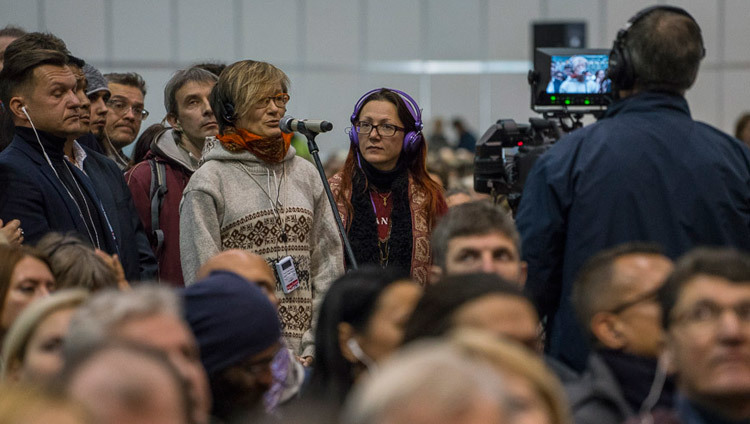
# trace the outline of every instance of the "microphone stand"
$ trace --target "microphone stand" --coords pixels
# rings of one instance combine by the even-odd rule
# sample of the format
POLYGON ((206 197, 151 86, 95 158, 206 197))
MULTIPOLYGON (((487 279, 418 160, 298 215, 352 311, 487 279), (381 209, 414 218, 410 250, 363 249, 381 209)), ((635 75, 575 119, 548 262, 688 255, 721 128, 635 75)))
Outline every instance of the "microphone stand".
POLYGON ((319 156, 319 148, 315 140, 317 133, 305 129, 295 128, 296 131, 306 136, 308 143, 308 149, 313 158, 321 178, 327 196, 342 239, 351 269, 357 270, 358 266, 347 235, 340 215, 337 207, 329 184, 327 180, 323 166, 319 156))

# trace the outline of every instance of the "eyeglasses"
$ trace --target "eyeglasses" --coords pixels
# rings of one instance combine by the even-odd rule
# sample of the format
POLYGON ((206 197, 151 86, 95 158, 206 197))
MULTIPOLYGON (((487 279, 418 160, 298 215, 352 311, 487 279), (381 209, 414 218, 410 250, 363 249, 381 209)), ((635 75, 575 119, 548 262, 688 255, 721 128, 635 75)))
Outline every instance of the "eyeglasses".
POLYGON ((629 301, 623 303, 614 308, 608 311, 613 314, 618 314, 622 312, 631 307, 644 302, 656 300, 660 287, 646 292, 640 295, 629 301))
POLYGON ((738 304, 725 306, 708 300, 702 300, 686 311, 675 316, 674 321, 694 326, 707 327, 712 327, 716 325, 727 310, 731 310, 736 316, 740 322, 750 328, 750 302, 746 301, 738 304))
POLYGON ((271 99, 278 108, 285 108, 290 99, 290 95, 286 93, 280 93, 273 96, 270 96, 263 98, 255 104, 255 107, 259 109, 265 108, 269 106, 271 99))
POLYGON ((363 121, 359 121, 354 124, 355 131, 361 135, 369 135, 374 128, 379 135, 383 137, 390 137, 394 135, 398 131, 404 131, 405 128, 390 124, 384 123, 386 124, 374 125, 369 122, 363 121))
POLYGON ((131 104, 121 100, 117 99, 110 99, 107 103, 107 107, 114 111, 118 115, 125 115, 131 109, 136 120, 144 120, 149 116, 149 112, 142 107, 144 106, 135 106, 131 104))

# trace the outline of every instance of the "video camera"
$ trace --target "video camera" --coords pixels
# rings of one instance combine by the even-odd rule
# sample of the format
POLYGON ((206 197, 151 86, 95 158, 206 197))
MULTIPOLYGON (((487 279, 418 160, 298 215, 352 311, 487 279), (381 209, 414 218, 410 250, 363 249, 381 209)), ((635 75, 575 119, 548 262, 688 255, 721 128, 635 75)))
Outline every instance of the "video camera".
POLYGON ((608 59, 609 49, 538 48, 535 52, 534 69, 528 72, 528 81, 531 87, 531 109, 542 114, 544 118, 529 118, 529 124, 518 124, 510 119, 501 119, 491 126, 477 142, 474 175, 474 189, 478 192, 499 196, 505 196, 514 213, 519 202, 526 178, 536 160, 554 144, 563 135, 582 126, 581 119, 585 113, 598 117, 605 111, 612 100, 611 82, 607 78, 608 59))

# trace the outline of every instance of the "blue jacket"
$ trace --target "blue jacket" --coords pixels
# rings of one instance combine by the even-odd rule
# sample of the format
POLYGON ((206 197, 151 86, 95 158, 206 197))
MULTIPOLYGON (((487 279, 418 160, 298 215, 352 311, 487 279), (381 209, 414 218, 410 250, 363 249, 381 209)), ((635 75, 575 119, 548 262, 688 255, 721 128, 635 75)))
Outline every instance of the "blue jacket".
POLYGON ((87 147, 83 147, 87 156, 83 163, 83 167, 102 203, 103 208, 106 212, 117 239, 119 255, 128 281, 135 281, 155 278, 157 270, 157 262, 145 233, 136 209, 129 189, 126 183, 122 172, 115 162, 103 155, 95 152, 87 147))
POLYGON ((585 367, 588 348, 570 302, 571 289, 578 270, 589 257, 603 249, 630 241, 652 241, 661 244, 668 256, 674 259, 697 245, 724 245, 750 250, 750 151, 739 141, 708 125, 692 120, 686 100, 681 96, 652 92, 645 92, 624 99, 614 104, 600 121, 564 137, 537 161, 527 179, 517 217, 517 225, 522 237, 523 255, 529 267, 526 289, 543 317, 547 318, 547 348, 550 355, 581 371, 585 367))
POLYGON ((78 233, 82 239, 94 243, 94 239, 99 240, 101 249, 110 254, 119 253, 117 247, 113 232, 96 193, 89 179, 77 168, 69 166, 70 172, 82 191, 81 195, 90 200, 90 211, 100 225, 95 225, 91 234, 88 230, 78 206, 53 169, 46 161, 37 143, 42 142, 52 163, 61 164, 64 140, 39 130, 40 141, 37 140, 31 129, 16 127, 15 135, 9 146, 0 153, 0 219, 6 222, 12 219, 19 219, 24 230, 26 243, 35 244, 46 234, 53 231, 64 233, 71 232, 78 233))

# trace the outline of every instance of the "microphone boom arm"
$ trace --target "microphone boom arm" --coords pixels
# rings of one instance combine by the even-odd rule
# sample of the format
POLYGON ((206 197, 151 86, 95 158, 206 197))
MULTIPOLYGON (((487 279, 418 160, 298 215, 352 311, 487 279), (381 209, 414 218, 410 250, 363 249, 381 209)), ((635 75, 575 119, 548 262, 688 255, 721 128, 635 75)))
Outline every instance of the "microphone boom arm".
POLYGON ((315 140, 317 133, 304 129, 296 130, 307 138, 309 151, 314 160, 315 164, 320 176, 327 196, 344 245, 351 269, 356 270, 359 268, 355 257, 340 215, 337 207, 321 161, 319 155, 319 148, 315 140))

